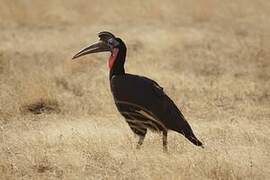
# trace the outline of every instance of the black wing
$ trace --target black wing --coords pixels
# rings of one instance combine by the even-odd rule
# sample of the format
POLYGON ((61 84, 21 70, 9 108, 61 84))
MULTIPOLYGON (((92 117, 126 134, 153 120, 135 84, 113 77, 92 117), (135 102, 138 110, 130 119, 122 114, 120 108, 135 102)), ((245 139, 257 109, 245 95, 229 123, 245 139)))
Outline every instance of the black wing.
MULTIPOLYGON (((137 134, 142 133, 146 133, 146 128, 150 128, 156 130, 161 130, 168 129, 176 131, 182 134, 191 141, 194 145, 201 145, 201 143, 195 136, 190 126, 180 111, 171 99, 164 93, 163 88, 159 84, 152 80, 145 77, 128 74, 125 75, 113 76, 111 80, 111 90, 113 94, 116 105, 121 114, 125 117, 129 124, 129 125, 134 126, 134 124, 140 124, 143 126, 138 130, 137 134)), ((135 133, 134 129, 132 129, 135 133)))

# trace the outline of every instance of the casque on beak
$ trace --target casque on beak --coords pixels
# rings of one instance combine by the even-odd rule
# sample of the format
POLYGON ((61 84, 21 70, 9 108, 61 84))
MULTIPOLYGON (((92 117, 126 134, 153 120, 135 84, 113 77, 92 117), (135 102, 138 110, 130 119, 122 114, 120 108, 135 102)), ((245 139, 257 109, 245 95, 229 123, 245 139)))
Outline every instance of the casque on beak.
POLYGON ((77 54, 72 57, 72 59, 78 58, 78 57, 93 53, 104 52, 108 51, 112 51, 109 45, 108 45, 104 42, 102 41, 100 41, 98 42, 86 47, 87 48, 84 48, 77 53, 77 54))

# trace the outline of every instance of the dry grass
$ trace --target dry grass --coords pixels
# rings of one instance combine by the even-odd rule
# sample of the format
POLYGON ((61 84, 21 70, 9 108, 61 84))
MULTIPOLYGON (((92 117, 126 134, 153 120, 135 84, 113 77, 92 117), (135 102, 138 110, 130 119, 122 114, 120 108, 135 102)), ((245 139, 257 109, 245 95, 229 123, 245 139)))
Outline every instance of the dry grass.
POLYGON ((27 1, 13 1, 1 0, 0 11, 0 179, 270 179, 270 173, 270 37, 270 3, 266 0, 236 0, 220 1, 216 0, 166 1, 92 1, 80 0, 75 2, 69 0, 27 1), (70 57, 81 47, 97 39, 96 34, 102 30, 112 31, 124 39, 129 48, 126 70, 132 73, 145 75, 158 81, 181 109, 189 121, 198 137, 206 144, 206 148, 202 150, 190 144, 181 135, 171 132, 169 136, 169 154, 162 153, 160 135, 149 133, 141 150, 135 150, 136 139, 121 116, 117 112, 110 93, 106 63, 109 54, 92 55, 73 62, 70 57))

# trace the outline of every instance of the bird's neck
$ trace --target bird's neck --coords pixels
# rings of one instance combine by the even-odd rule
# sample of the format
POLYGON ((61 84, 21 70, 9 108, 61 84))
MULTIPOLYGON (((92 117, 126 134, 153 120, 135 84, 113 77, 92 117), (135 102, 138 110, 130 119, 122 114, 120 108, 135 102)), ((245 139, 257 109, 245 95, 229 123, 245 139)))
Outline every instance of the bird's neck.
POLYGON ((110 81, 111 79, 114 75, 124 75, 125 73, 124 65, 126 56, 126 49, 117 49, 115 50, 114 50, 109 59, 110 76, 110 81))

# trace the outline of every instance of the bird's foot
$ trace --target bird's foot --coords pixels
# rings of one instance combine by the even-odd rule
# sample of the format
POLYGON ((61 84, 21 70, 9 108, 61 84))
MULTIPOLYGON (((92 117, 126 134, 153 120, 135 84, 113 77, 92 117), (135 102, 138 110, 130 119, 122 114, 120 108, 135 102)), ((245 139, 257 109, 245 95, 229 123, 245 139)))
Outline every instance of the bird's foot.
POLYGON ((136 149, 139 150, 141 149, 141 144, 137 144, 136 149))
POLYGON ((164 153, 168 153, 168 149, 167 146, 163 146, 163 151, 164 153))

